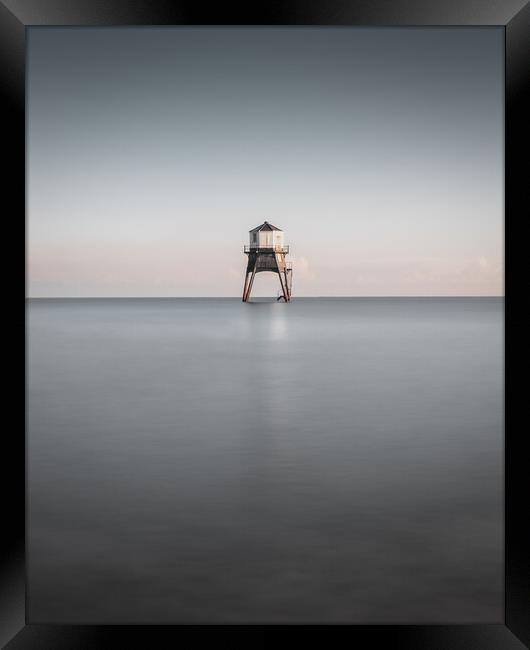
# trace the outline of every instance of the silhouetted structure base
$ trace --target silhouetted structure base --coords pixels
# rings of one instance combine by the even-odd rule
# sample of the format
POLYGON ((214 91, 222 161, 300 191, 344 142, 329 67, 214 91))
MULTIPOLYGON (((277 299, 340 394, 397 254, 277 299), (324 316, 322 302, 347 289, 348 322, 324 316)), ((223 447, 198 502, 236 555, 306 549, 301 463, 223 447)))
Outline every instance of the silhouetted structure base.
POLYGON ((258 272, 273 272, 278 274, 281 287, 282 295, 278 298, 288 302, 291 298, 292 270, 285 261, 285 253, 282 251, 277 251, 273 249, 250 249, 247 253, 248 259, 242 299, 244 303, 249 301, 255 276, 258 272))

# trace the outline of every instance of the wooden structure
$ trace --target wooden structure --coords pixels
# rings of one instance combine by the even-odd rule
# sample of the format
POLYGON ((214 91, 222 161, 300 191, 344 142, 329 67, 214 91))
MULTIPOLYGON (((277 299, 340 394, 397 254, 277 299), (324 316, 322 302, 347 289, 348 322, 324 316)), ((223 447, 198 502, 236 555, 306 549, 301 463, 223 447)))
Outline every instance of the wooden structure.
POLYGON ((286 303, 291 300, 292 268, 285 258, 289 251, 289 247, 284 245, 283 236, 283 231, 265 221, 264 223, 250 231, 250 244, 244 247, 244 252, 248 257, 242 301, 248 302, 256 273, 267 271, 277 273, 279 277, 282 292, 278 299, 283 299, 286 303))

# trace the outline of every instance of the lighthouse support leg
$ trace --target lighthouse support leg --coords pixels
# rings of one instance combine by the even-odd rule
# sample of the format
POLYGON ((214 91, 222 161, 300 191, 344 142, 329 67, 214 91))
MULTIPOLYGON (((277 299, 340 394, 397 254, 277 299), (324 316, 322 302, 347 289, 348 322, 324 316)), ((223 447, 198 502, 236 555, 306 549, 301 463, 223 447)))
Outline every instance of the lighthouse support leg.
POLYGON ((243 301, 246 302, 249 300, 255 275, 256 273, 256 266, 254 265, 248 286, 246 291, 246 295, 244 296, 243 301))
POLYGON ((283 271, 283 278, 286 290, 287 298, 288 301, 290 301, 291 295, 291 290, 289 285, 289 281, 288 272, 287 268, 285 267, 283 271))
POLYGON ((244 288, 243 292, 242 301, 246 303, 247 287, 248 289, 249 274, 248 270, 247 269, 245 276, 244 288))
POLYGON ((289 302, 289 297, 287 289, 287 286, 282 277, 282 273, 280 270, 278 273, 282 289, 283 295, 285 302, 289 302))
POLYGON ((285 256, 280 253, 276 253, 275 256, 276 267, 276 271, 278 274, 282 290, 284 301, 287 302, 290 300, 290 294, 287 281, 286 272, 285 256))

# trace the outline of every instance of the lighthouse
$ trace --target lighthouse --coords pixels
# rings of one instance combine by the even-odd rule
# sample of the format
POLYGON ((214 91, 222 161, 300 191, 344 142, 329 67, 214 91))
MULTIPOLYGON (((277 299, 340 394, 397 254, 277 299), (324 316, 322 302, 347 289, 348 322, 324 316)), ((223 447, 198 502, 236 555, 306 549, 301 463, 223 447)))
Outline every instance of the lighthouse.
POLYGON ((244 253, 248 256, 242 302, 248 302, 256 273, 267 271, 278 274, 282 293, 279 299, 289 302, 291 298, 292 270, 290 263, 286 262, 286 256, 289 252, 289 246, 284 246, 284 231, 265 221, 261 225, 249 231, 249 244, 244 246, 244 253))

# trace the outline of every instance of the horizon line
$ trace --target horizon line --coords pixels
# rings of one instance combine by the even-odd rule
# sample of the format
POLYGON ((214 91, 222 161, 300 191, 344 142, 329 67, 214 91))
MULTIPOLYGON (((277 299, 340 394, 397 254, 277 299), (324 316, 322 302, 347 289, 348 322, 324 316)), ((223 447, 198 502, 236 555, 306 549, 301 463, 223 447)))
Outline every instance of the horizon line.
MULTIPOLYGON (((331 296, 325 295, 313 295, 293 296, 293 299, 342 299, 346 298, 351 299, 401 299, 405 298, 410 299, 441 299, 445 298, 454 299, 461 298, 465 299, 474 298, 505 298, 505 294, 495 294, 481 295, 472 294, 468 295, 365 295, 335 295, 331 296)), ((138 296, 26 296, 25 300, 51 300, 55 299, 66 300, 112 300, 121 299, 125 300, 130 299, 136 300, 141 299, 149 300, 150 299, 160 300, 189 299, 197 300, 204 299, 236 299, 241 300, 241 296, 143 296, 138 296)), ((267 299, 273 299, 276 301, 276 296, 256 296, 254 300, 267 299)))

